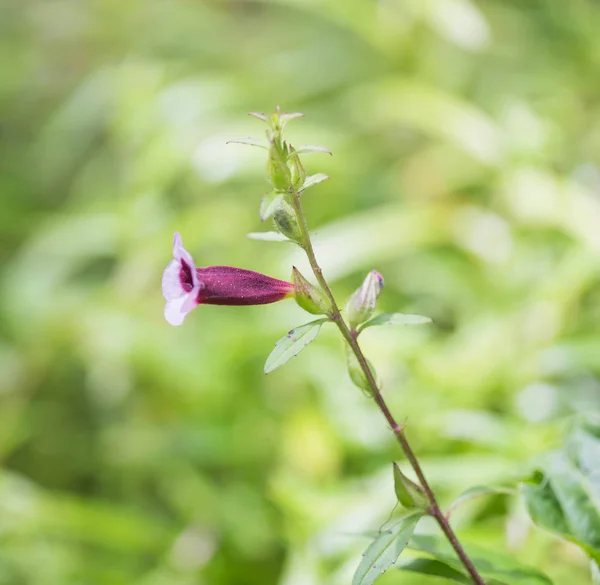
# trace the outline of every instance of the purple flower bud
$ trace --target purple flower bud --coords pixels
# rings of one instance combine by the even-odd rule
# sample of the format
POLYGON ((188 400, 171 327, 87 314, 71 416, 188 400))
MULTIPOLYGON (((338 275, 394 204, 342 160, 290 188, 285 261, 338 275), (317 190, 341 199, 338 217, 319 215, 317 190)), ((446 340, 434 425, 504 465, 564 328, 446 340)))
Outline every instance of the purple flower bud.
POLYGON ((382 276, 377 271, 373 270, 369 272, 360 288, 351 296, 346 306, 346 314, 351 327, 354 328, 370 319, 375 311, 377 300, 384 286, 384 281, 382 276))
POLYGON ((163 273, 162 284, 163 295, 167 301, 164 312, 166 320, 172 325, 181 325, 186 315, 199 304, 234 305, 256 305, 272 303, 294 295, 295 285, 253 271, 227 266, 216 266, 196 268, 193 259, 184 247, 179 233, 175 233, 173 243, 173 259, 163 273))

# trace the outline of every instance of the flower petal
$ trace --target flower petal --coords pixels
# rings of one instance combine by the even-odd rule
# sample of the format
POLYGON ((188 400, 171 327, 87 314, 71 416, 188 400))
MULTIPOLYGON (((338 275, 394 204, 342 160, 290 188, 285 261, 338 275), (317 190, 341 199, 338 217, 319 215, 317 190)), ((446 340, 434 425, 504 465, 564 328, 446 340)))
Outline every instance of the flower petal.
POLYGON ((173 242, 173 255, 174 259, 180 262, 183 260, 190 268, 193 281, 193 286, 196 287, 198 283, 197 280, 197 276, 195 272, 195 264, 193 258, 189 252, 184 248, 181 236, 178 232, 175 232, 173 242))
POLYGON ((167 301, 178 298, 185 294, 186 292, 182 287, 180 277, 181 265, 178 260, 172 260, 164 271, 162 278, 162 294, 167 301))
POLYGON ((181 308, 181 312, 186 314, 195 308, 199 304, 198 299, 198 294, 202 286, 197 286, 191 290, 181 308))
POLYGON ((190 298, 194 299, 189 295, 182 295, 181 297, 173 299, 167 301, 164 311, 164 316, 168 323, 174 326, 178 326, 182 324, 187 314, 191 309, 185 311, 183 306, 187 305, 190 298))

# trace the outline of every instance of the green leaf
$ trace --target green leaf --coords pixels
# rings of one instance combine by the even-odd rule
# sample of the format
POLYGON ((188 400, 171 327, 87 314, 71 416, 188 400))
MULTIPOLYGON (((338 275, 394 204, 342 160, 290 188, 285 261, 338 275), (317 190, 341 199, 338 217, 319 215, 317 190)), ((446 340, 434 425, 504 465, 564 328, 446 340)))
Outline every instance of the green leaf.
POLYGON ((277 191, 273 191, 264 195, 261 201, 259 212, 260 217, 262 221, 264 221, 273 215, 278 208, 281 203, 283 199, 283 195, 277 191))
MULTIPOLYGON (((545 575, 534 568, 522 565, 512 558, 493 551, 489 551, 477 546, 461 542, 480 575, 490 582, 505 585, 552 585, 552 581, 545 575)), ((457 571, 466 577, 467 574, 455 551, 446 540, 439 536, 414 536, 409 545, 409 549, 419 551, 457 571)))
POLYGON ((270 373, 284 364, 299 353, 311 342, 315 339, 323 323, 329 320, 324 318, 307 323, 291 330, 277 342, 274 349, 268 357, 265 364, 264 369, 265 374, 270 373))
POLYGON ((352 585, 371 585, 377 577, 386 571, 398 558, 407 545, 414 531, 419 520, 422 516, 422 512, 407 515, 390 530, 379 534, 366 550, 353 578, 352 585))
POLYGON ((260 112, 249 112, 249 115, 253 116, 257 118, 266 122, 267 122, 270 120, 270 116, 260 112))
POLYGON ((303 154, 315 152, 323 152, 332 155, 332 152, 327 148, 323 146, 317 145, 303 145, 295 149, 297 154, 303 154))
POLYGON ((387 313, 376 316, 361 327, 361 331, 368 327, 386 325, 419 325, 433 322, 431 318, 415 314, 391 313, 387 313))
POLYGON ((409 561, 401 566, 401 570, 427 575, 440 577, 464 585, 472 585, 472 580, 459 571, 442 562, 432 559, 424 558, 420 558, 409 561))
POLYGON ((299 190, 300 193, 311 187, 327 180, 331 177, 323 173, 316 173, 318 174, 311 175, 306 178, 302 186, 299 190))
POLYGON ((521 484, 520 490, 530 516, 534 523, 578 545, 596 562, 600 562, 600 477, 596 471, 600 454, 600 432, 597 423, 587 422, 571 431, 563 449, 550 453, 542 464, 540 471, 531 481, 521 484))
POLYGON ((250 137, 245 138, 241 138, 227 141, 226 144, 239 144, 248 145, 261 148, 268 150, 268 147, 258 139, 250 137))
POLYGON ((299 112, 294 112, 296 113, 289 113, 281 114, 279 118, 280 122, 281 129, 283 129, 288 122, 294 119, 301 118, 299 117, 304 117, 304 114, 299 112))
POLYGON ((282 242, 292 242, 289 239, 279 232, 273 231, 266 232, 251 232, 246 235, 249 239, 265 241, 282 242))
POLYGON ((450 505, 447 510, 447 516, 448 516, 461 505, 466 502, 479 497, 487 495, 498 494, 512 495, 516 493, 515 491, 504 487, 482 486, 475 486, 468 489, 456 498, 450 505))
POLYGON ((597 562, 592 560, 590 565, 590 569, 592 581, 592 585, 600 585, 600 568, 597 562))

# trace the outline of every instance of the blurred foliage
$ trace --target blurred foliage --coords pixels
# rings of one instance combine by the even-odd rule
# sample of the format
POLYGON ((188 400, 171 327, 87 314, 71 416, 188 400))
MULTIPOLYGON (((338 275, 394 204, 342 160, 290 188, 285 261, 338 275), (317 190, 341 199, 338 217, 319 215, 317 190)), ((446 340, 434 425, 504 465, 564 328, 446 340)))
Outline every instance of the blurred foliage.
MULTIPOLYGON (((409 434, 428 475, 446 504, 472 484, 514 483, 535 468, 537 456, 560 445, 569 419, 600 407, 600 5, 594 0, 238 0, 3 0, 0 10, 0 585, 348 584, 367 541, 358 534, 379 529, 394 505, 390 465, 400 455, 378 412, 347 378, 339 339, 330 328, 284 369, 263 377, 263 363, 279 336, 307 319, 291 302, 265 307, 199 307, 181 328, 170 328, 163 319, 159 277, 170 258, 171 235, 178 229, 199 265, 232 264, 286 279, 294 262, 306 274, 305 265, 288 244, 247 240, 245 233, 263 230, 257 208, 265 190, 263 151, 224 142, 263 131, 245 111, 281 108, 308 114, 290 127, 291 142, 326 144, 335 154, 306 156, 307 171, 333 177, 306 194, 306 206, 324 268, 342 302, 374 267, 387 279, 381 309, 433 316, 436 326, 369 329, 363 336, 394 412, 409 422, 409 434)), ((460 536, 543 569, 558 584, 591 583, 587 560, 578 548, 532 527, 517 498, 477 498, 453 514, 460 536)), ((421 584, 425 577, 389 570, 377 583, 421 584)))

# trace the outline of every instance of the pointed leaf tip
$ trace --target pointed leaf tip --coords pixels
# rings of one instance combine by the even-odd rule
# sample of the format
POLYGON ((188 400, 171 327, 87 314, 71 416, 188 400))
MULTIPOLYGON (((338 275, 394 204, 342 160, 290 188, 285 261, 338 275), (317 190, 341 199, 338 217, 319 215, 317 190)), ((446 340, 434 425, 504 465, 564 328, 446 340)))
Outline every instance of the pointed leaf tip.
POLYGON ((268 150, 268 147, 257 139, 250 137, 245 138, 233 139, 226 142, 226 144, 239 144, 252 146, 268 150))
POLYGON ((419 520, 422 516, 423 512, 415 512, 404 517, 390 530, 379 534, 366 550, 352 580, 352 585, 372 585, 376 578, 396 562, 402 552, 406 547, 414 531, 419 520))
POLYGON ((332 153, 331 150, 323 146, 317 145, 303 145, 295 149, 298 154, 304 154, 316 152, 323 152, 329 154, 331 157, 332 153))
POLYGON ((295 328, 291 330, 275 344, 275 347, 267 359, 264 368, 264 373, 267 374, 278 368, 297 355, 311 342, 315 339, 319 332, 321 327, 329 319, 318 319, 295 328))
POLYGON ((246 235, 250 239, 263 241, 280 242, 292 242, 282 234, 278 232, 272 231, 265 232, 251 232, 246 235))
POLYGON ((270 118, 266 114, 259 112, 249 112, 249 115, 253 116, 257 118, 266 122, 268 122, 270 118))
POLYGON ((418 325, 431 323, 432 319, 425 316, 414 314, 392 313, 382 314, 375 317, 366 323, 361 327, 361 331, 368 327, 386 325, 418 325))
POLYGON ((300 187, 299 192, 301 193, 307 189, 322 182, 329 179, 330 177, 323 173, 316 173, 318 174, 311 175, 306 178, 302 186, 300 187))
POLYGON ((304 114, 299 112, 294 112, 296 113, 291 113, 281 114, 279 120, 280 118, 280 123, 282 130, 288 122, 295 119, 302 117, 304 117, 304 114))

